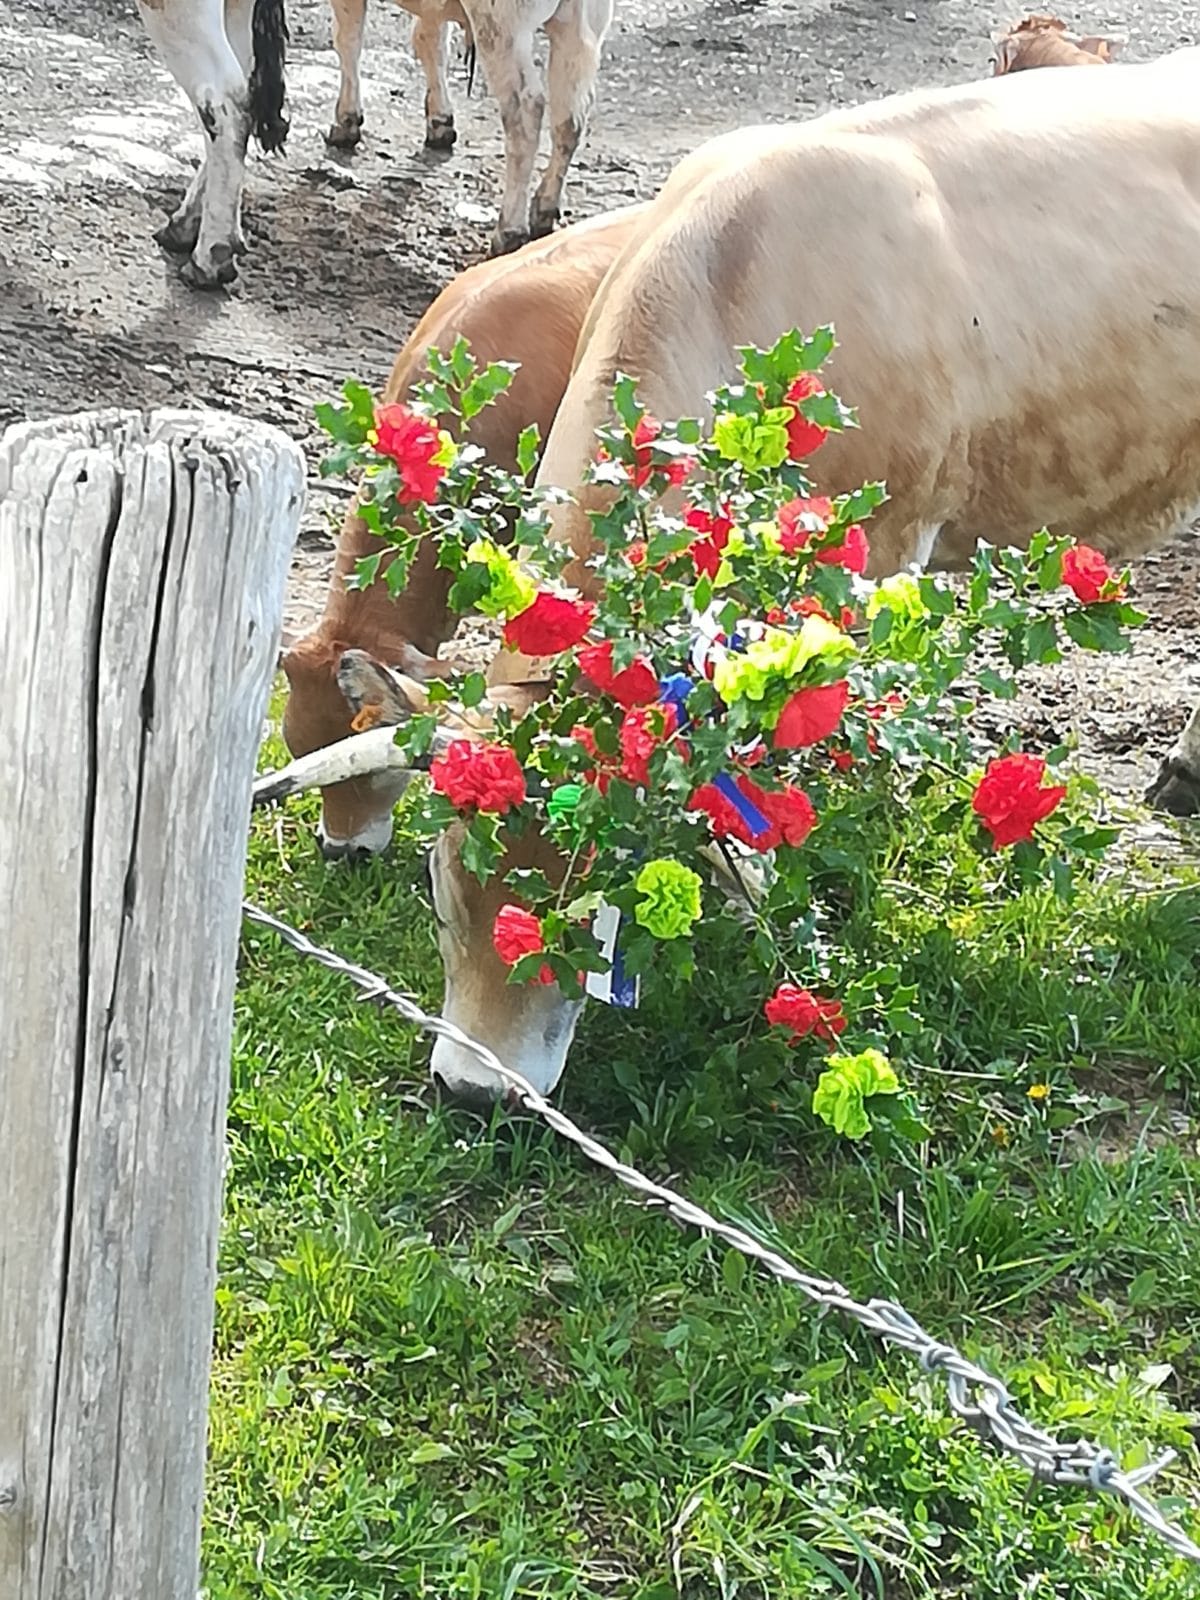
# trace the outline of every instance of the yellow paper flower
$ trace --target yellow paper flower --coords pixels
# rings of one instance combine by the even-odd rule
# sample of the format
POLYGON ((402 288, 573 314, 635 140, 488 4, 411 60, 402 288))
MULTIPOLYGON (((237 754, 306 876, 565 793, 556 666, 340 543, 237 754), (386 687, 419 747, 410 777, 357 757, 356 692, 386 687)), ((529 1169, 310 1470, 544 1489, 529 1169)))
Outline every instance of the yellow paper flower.
POLYGON ((813 615, 806 618, 801 629, 794 633, 775 628, 768 628, 763 637, 750 643, 745 651, 729 652, 715 665, 713 682, 718 693, 728 705, 740 699, 762 700, 771 684, 789 682, 818 657, 832 665, 839 665, 856 655, 856 646, 844 632, 822 617, 813 615))

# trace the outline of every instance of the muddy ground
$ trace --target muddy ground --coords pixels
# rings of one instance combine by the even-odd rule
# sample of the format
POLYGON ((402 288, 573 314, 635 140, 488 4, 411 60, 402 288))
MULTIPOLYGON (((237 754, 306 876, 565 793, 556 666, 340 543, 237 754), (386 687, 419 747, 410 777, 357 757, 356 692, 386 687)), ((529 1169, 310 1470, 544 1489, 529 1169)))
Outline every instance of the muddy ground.
MULTIPOLYGON (((422 95, 403 12, 384 2, 372 7, 365 64, 366 139, 353 157, 332 156, 323 143, 338 85, 326 0, 290 0, 292 136, 285 156, 252 160, 244 213, 251 251, 237 289, 210 297, 187 289, 150 237, 200 156, 200 134, 181 94, 150 48, 130 0, 0 0, 0 423, 105 404, 200 404, 234 409, 276 422, 318 456, 311 407, 351 373, 378 387, 417 316, 454 272, 483 256, 500 187, 499 118, 479 87, 468 101, 464 75, 457 81, 458 149, 448 159, 423 151, 422 95)), ((675 160, 707 136, 744 122, 788 120, 922 83, 952 82, 987 73, 992 30, 1020 15, 1019 7, 959 0, 739 0, 621 0, 605 54, 593 126, 567 201, 574 219, 653 193, 675 160)), ((1115 795, 1136 794, 1200 688, 1200 543, 1195 532, 1136 567, 1138 596, 1153 616, 1130 659, 1076 658, 1045 674, 1020 706, 1020 718, 1040 740, 1076 733, 1115 795)), ((1087 29, 1125 31, 1129 60, 1200 40, 1200 5, 1168 0, 1059 12, 1087 29)), ((314 479, 286 614, 287 629, 298 631, 318 609, 329 561, 329 523, 343 502, 314 479)))

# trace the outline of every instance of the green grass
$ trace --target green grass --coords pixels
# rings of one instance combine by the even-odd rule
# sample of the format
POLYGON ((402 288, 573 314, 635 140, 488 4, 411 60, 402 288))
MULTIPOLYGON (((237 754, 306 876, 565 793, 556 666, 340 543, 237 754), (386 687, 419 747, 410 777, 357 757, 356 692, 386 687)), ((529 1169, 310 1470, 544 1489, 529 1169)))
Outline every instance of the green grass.
MULTIPOLYGON (((540 1124, 437 1107, 425 1087, 428 1046, 397 1018, 360 1005, 347 984, 247 929, 237 1011, 204 1555, 207 1595, 285 1600, 443 1600, 883 1597, 887 1600, 1195 1600, 1200 1581, 1137 1525, 1084 1490, 1043 1487, 951 1418, 941 1382, 727 1253, 644 1211, 540 1124)), ((1168 1444, 1182 1456, 1153 1489, 1200 1536, 1200 1467, 1189 1420, 1200 1381, 1200 1159, 1180 1116, 1200 1080, 1200 892, 1196 876, 1137 895, 1117 880, 1065 908, 1047 896, 1000 903, 968 871, 950 920, 925 890, 945 867, 907 839, 868 904, 850 908, 846 934, 919 984, 925 1021, 903 1070, 933 1132, 927 1145, 854 1148, 812 1120, 810 1073, 753 1025, 761 994, 738 963, 738 933, 710 936, 701 990, 658 998, 634 1015, 591 1008, 570 1064, 562 1101, 589 1129, 720 1213, 750 1223, 810 1270, 901 1301, 932 1331, 1009 1378, 1017 1400, 1041 1425, 1103 1441, 1129 1465, 1168 1444)), ((415 844, 401 838, 391 858, 351 874, 317 860, 310 800, 255 819, 247 892, 436 1007, 442 983, 415 844)))

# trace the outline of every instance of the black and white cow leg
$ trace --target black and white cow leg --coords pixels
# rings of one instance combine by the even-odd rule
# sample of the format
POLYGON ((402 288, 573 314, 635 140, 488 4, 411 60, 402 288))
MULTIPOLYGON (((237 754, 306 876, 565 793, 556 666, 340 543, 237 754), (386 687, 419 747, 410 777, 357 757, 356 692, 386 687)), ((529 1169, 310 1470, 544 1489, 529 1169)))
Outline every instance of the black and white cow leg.
MULTIPOLYGON (((139 9, 148 34, 199 115, 206 141, 205 159, 180 208, 162 231, 161 241, 169 248, 187 248, 197 212, 199 217, 190 256, 181 269, 181 277, 194 287, 213 288, 232 282, 237 274, 235 254, 243 245, 239 219, 246 150, 251 121, 247 75, 226 32, 225 0, 165 0, 153 7, 140 0, 139 9)), ((235 12, 247 7, 247 0, 242 0, 235 12)))
POLYGON ((164 225, 153 234, 156 242, 173 254, 189 255, 197 243, 202 215, 207 165, 206 151, 180 203, 164 225))
POLYGON ((1180 817, 1200 814, 1200 705, 1193 712, 1175 744, 1162 763, 1155 779, 1145 793, 1146 802, 1158 809, 1180 817))
POLYGON ((418 13, 414 18, 412 33, 412 50, 426 78, 425 111, 426 127, 425 144, 430 150, 449 151, 454 146, 457 137, 447 71, 449 24, 441 14, 433 17, 418 13))
POLYGON ((613 15, 612 0, 570 0, 543 27, 549 38, 547 82, 551 137, 551 153, 535 193, 530 210, 530 234, 536 238, 550 234, 559 223, 567 174, 588 124, 595 97, 601 47, 613 15))
POLYGON ((237 275, 236 255, 245 248, 240 223, 241 195, 250 122, 249 109, 244 95, 228 96, 220 105, 208 107, 211 121, 205 120, 206 131, 213 127, 207 163, 208 174, 200 231, 192 256, 181 269, 182 278, 196 288, 215 288, 232 283, 237 275))

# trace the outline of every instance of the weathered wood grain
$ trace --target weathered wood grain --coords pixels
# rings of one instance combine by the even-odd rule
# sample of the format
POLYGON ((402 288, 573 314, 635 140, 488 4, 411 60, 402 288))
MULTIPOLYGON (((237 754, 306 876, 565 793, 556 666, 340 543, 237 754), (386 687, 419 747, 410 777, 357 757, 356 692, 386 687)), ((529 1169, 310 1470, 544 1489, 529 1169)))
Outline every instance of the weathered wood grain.
POLYGON ((0 440, 0 1594, 7 1600, 183 1600, 195 1594, 233 989, 252 774, 276 652, 288 558, 301 514, 304 468, 300 450, 271 426, 216 414, 102 412, 13 427, 0 440))

